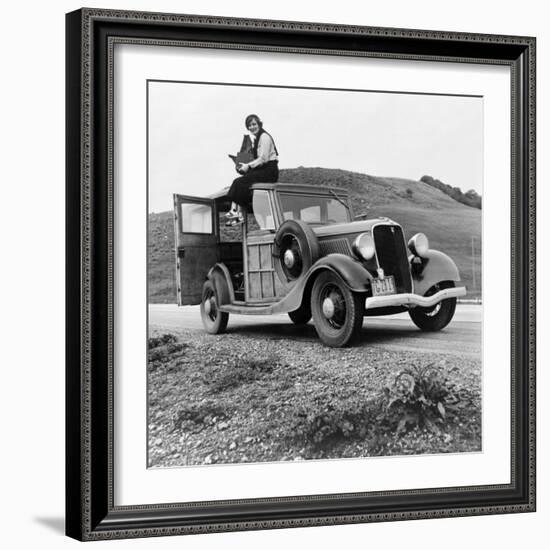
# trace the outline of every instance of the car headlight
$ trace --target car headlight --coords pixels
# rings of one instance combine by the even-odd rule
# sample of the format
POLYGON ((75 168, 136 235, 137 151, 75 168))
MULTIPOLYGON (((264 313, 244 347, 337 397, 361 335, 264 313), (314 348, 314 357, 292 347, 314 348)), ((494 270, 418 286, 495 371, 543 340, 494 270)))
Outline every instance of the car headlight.
POLYGON ((371 235, 367 233, 363 233, 356 238, 353 243, 352 247, 354 252, 359 258, 367 261, 373 258, 375 254, 375 248, 374 241, 371 235))
POLYGON ((421 257, 425 257, 429 249, 429 243, 428 239, 426 235, 422 233, 417 233, 410 239, 408 243, 408 247, 413 255, 421 257))

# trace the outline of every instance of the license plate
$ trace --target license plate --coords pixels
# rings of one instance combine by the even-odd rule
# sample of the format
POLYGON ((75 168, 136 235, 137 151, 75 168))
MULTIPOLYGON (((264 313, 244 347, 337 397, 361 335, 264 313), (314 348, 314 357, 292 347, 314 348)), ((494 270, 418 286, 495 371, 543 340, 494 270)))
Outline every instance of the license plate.
POLYGON ((373 296, 379 296, 384 295, 395 294, 396 292, 394 277, 392 276, 388 276, 381 279, 372 279, 372 292, 373 296))

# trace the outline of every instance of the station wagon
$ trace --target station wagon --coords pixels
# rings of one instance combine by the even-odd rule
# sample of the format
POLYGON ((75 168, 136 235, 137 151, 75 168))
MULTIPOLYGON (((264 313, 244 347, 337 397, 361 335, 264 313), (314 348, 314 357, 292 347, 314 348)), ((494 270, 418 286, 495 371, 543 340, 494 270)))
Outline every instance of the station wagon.
POLYGON ((342 188, 284 183, 259 183, 252 186, 250 203, 243 211, 245 220, 236 227, 225 228, 225 215, 230 203, 225 190, 208 198, 174 195, 177 289, 178 305, 200 305, 200 313, 205 330, 213 335, 226 330, 229 314, 249 315, 286 314, 296 324, 307 324, 311 319, 322 342, 328 346, 339 347, 349 344, 359 335, 365 316, 376 316, 407 312, 416 326, 425 331, 439 331, 453 319, 457 298, 467 294, 454 261, 443 252, 430 248, 428 238, 419 232, 406 241, 404 231, 400 224, 388 218, 354 219, 349 194, 342 188))

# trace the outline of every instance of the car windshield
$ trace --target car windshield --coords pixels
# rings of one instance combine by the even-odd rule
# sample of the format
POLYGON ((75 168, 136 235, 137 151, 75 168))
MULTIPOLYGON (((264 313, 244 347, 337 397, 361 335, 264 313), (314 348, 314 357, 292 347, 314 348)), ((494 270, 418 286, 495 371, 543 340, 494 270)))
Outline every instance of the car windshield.
POLYGON ((326 224, 343 223, 351 221, 351 216, 348 208, 345 196, 313 195, 308 195, 288 193, 280 193, 280 197, 283 214, 285 220, 292 219, 301 220, 310 224, 317 224, 322 225, 326 224))

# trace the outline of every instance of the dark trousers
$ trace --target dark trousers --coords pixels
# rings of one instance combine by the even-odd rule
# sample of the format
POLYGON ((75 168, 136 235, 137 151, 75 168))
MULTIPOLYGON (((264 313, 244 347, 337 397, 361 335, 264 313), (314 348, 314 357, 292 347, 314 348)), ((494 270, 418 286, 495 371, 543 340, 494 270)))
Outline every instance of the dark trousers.
POLYGON ((250 201, 251 196, 250 192, 250 188, 253 183, 261 183, 259 182, 273 183, 277 182, 279 173, 277 161, 269 161, 266 163, 256 168, 250 170, 245 174, 235 179, 230 188, 227 196, 234 202, 242 206, 246 206, 250 201))

